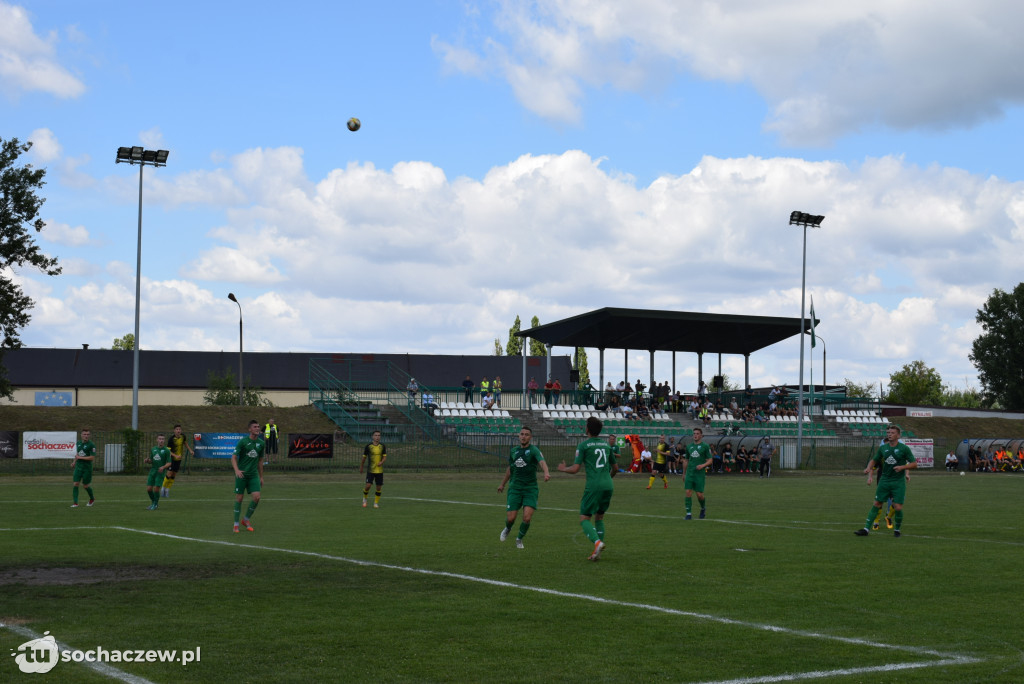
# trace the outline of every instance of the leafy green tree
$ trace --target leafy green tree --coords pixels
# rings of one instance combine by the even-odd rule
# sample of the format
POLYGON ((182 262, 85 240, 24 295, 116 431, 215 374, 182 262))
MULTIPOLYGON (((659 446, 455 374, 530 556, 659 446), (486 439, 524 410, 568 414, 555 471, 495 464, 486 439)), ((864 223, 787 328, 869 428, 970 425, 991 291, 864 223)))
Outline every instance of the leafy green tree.
POLYGON ((45 169, 35 169, 30 165, 18 166, 18 156, 31 150, 31 143, 21 143, 16 137, 9 140, 0 139, 0 397, 13 398, 13 391, 2 364, 3 350, 21 347, 20 332, 30 321, 29 311, 34 303, 7 274, 16 267, 23 267, 26 263, 51 276, 62 273, 57 260, 41 254, 30 231, 40 232, 45 224, 38 215, 44 200, 35 193, 44 185, 45 169))
POLYGON ((576 348, 577 358, 577 369, 579 372, 579 388, 586 388, 590 383, 590 378, 587 360, 587 354, 585 348, 581 347, 576 348))
POLYGON ((940 403, 942 406, 962 408, 985 408, 983 401, 984 398, 981 392, 974 388, 968 387, 964 389, 948 387, 947 385, 943 391, 940 403))
POLYGON ((844 378, 844 384, 846 388, 846 396, 850 398, 873 398, 875 394, 873 383, 858 384, 848 378, 844 378))
POLYGON ((915 405, 939 405, 943 391, 943 384, 940 374, 933 368, 928 367, 922 360, 916 360, 890 375, 889 390, 885 401, 896 403, 915 405))
POLYGON ((128 333, 123 336, 114 340, 112 344, 112 350, 126 350, 130 351, 134 350, 135 337, 133 333, 128 333))
POLYGON ((508 356, 518 356, 522 354, 523 339, 515 335, 521 331, 521 320, 517 314, 513 325, 509 330, 509 336, 505 351, 508 356))
POLYGON ((1008 410, 1024 410, 1024 283, 1020 283, 1009 293, 996 289, 976 315, 976 321, 981 325, 983 332, 973 343, 969 358, 978 370, 978 377, 987 398, 1008 410))
MULTIPOLYGON (((530 338, 530 356, 547 356, 547 350, 545 345, 538 340, 530 338)), ((531 328, 539 327, 540 323, 538 316, 533 316, 531 320, 531 328)))
POLYGON ((494 356, 502 356, 504 351, 499 338, 494 338, 494 356))
MULTIPOLYGON (((203 399, 204 405, 226 406, 239 405, 239 385, 231 370, 226 370, 223 376, 219 375, 212 371, 208 372, 208 387, 203 399)), ((259 387, 252 386, 250 377, 243 385, 243 399, 242 404, 246 406, 267 407, 273 406, 259 387)))

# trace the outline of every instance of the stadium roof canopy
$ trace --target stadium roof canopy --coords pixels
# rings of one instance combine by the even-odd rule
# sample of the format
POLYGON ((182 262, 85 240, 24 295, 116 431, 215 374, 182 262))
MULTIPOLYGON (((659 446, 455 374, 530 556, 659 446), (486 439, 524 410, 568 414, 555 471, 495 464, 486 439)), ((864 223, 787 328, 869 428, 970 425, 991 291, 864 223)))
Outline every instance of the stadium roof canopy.
MULTIPOLYGON (((736 315, 616 308, 603 308, 591 312, 521 331, 516 335, 533 339, 555 346, 705 353, 740 354, 747 355, 800 333, 801 318, 736 315)), ((805 333, 811 330, 810 318, 806 318, 805 333)))

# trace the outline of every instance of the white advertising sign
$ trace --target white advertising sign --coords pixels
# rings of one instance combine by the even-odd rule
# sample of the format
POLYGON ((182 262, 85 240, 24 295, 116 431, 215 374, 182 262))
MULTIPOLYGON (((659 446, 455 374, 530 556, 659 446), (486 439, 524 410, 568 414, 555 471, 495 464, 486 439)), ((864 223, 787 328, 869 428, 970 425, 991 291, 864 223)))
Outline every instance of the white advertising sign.
POLYGON ((77 439, 77 432, 23 432, 22 454, 24 459, 42 459, 53 458, 74 459, 77 439))

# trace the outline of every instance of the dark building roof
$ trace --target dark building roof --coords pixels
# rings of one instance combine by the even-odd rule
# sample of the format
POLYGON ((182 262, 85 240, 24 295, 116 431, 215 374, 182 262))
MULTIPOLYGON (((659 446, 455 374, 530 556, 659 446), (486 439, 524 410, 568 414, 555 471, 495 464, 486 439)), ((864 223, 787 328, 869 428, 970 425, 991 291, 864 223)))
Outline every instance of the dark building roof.
MULTIPOLYGON (((522 389, 522 357, 493 356, 393 354, 356 354, 245 352, 243 356, 243 375, 262 390, 291 391, 308 389, 310 359, 319 359, 325 367, 336 369, 339 379, 344 379, 341 373, 359 369, 359 378, 385 377, 389 365, 415 377, 418 383, 427 387, 458 387, 468 373, 477 384, 484 375, 490 378, 500 374, 505 390, 522 389)), ((114 350, 22 348, 4 351, 3 360, 9 381, 15 388, 83 387, 96 388, 120 388, 132 386, 133 352, 114 350)), ((239 356, 236 352, 159 351, 140 350, 139 386, 143 388, 206 389, 210 372, 222 376, 229 371, 237 377, 239 356)), ((551 356, 552 375, 568 381, 570 366, 569 356, 551 356)), ((546 373, 546 359, 542 357, 527 357, 527 379, 533 374, 541 383, 546 373)))
MULTIPOLYGON (((617 308, 604 308, 519 332, 518 336, 532 338, 553 346, 733 354, 749 354, 800 333, 801 319, 797 318, 715 314, 617 308)), ((805 331, 810 332, 810 321, 808 317, 805 331)))

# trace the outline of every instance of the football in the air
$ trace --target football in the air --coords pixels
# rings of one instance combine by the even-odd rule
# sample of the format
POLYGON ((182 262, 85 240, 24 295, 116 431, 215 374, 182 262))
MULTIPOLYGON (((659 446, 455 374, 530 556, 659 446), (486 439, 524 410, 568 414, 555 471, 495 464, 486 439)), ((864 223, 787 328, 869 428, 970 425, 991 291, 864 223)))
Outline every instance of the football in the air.
POLYGON ((357 118, 353 117, 348 120, 347 125, 348 129, 353 132, 358 131, 361 126, 361 121, 357 118))
POLYGON ((964 476, 965 474, 962 470, 960 473, 961 476, 964 476))

